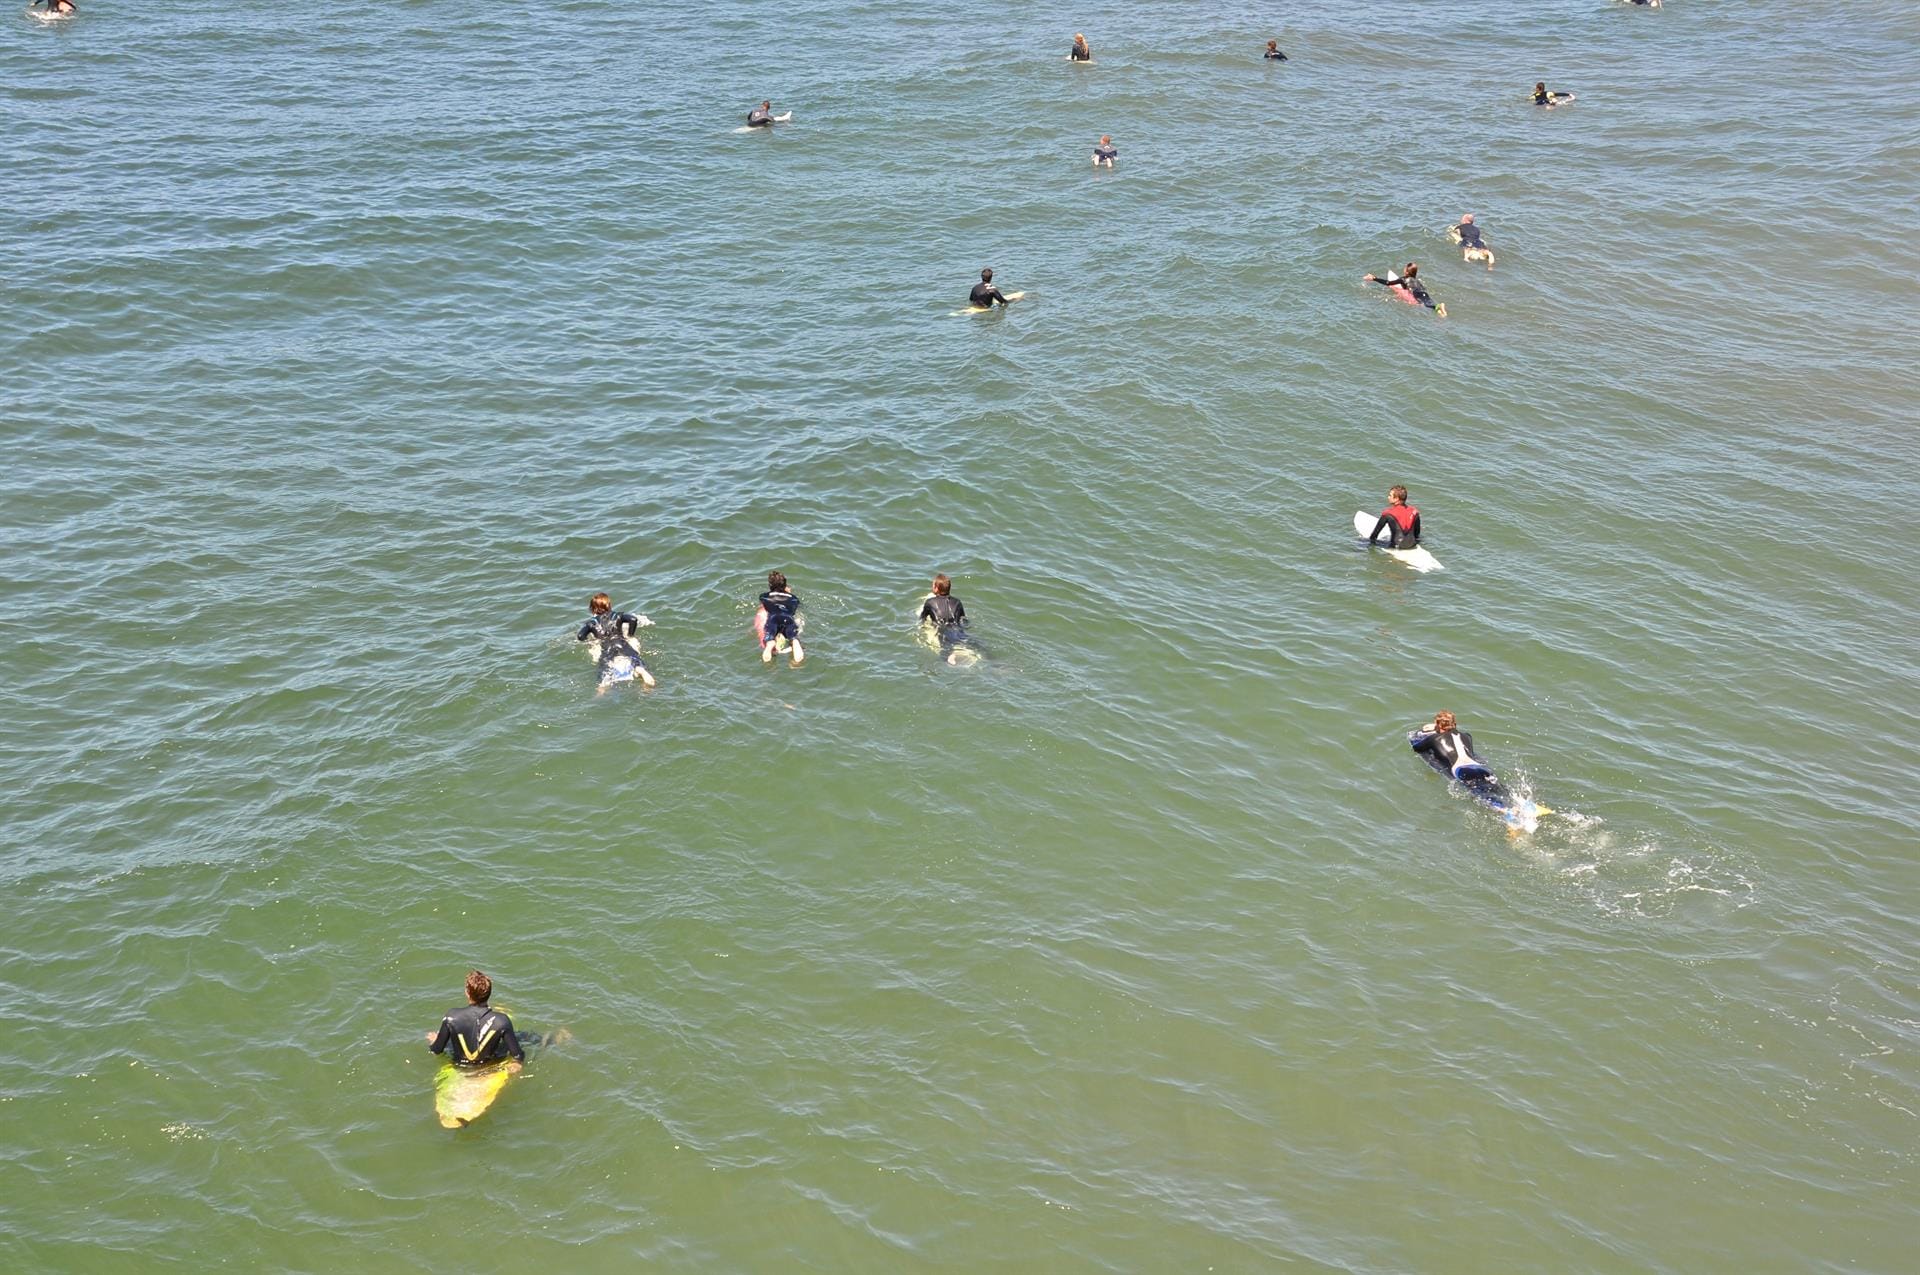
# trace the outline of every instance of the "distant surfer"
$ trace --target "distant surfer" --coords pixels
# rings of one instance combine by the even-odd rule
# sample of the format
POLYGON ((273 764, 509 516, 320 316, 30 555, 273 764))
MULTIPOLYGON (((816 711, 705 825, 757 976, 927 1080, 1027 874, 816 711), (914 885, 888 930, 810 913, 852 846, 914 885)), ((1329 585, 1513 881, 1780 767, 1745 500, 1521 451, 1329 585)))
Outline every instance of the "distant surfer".
POLYGON ((1408 492, 1406 486, 1396 485, 1389 490, 1389 505, 1382 512, 1369 538, 1369 544, 1377 544, 1383 532, 1389 536, 1388 547, 1394 549, 1412 549, 1420 546, 1421 522, 1419 511, 1408 503, 1408 492))
POLYGON ((590 617, 577 632, 576 641, 598 643, 599 693, 616 682, 637 678, 645 687, 655 687, 655 680, 642 661, 635 637, 641 618, 630 613, 612 611, 610 596, 604 592, 593 595, 589 602, 590 617))
POLYGON ((792 111, 777 116, 771 113, 771 101, 764 101, 757 107, 752 109, 747 118, 747 126, 751 128, 766 128, 770 130, 774 124, 791 120, 792 111))
POLYGON ((1557 104, 1574 100, 1575 94, 1566 92, 1550 91, 1546 88, 1544 81, 1537 83, 1532 95, 1533 103, 1550 109, 1557 104))
POLYGON ((1269 61, 1288 61, 1287 55, 1278 49, 1277 40, 1268 40, 1262 59, 1269 61))
POLYGON ((973 286, 969 299, 971 306, 980 309, 990 309, 996 303, 1003 307, 1009 304, 1013 298, 1006 297, 993 283, 993 269, 983 268, 980 275, 980 282, 973 286))
POLYGON ((28 7, 29 11, 44 4, 48 15, 71 15, 77 12, 76 7, 72 0, 30 0, 28 7))
POLYGON ((1099 142, 1092 152, 1092 161, 1095 166, 1104 166, 1111 169, 1117 156, 1117 149, 1112 144, 1110 135, 1102 135, 1099 142))
POLYGON ((1090 63, 1093 61, 1090 49, 1084 34, 1076 33, 1068 57, 1069 61, 1090 63))
POLYGON ((1400 273, 1389 270, 1384 278, 1369 273, 1363 276, 1363 281, 1378 283, 1399 295, 1435 311, 1437 317, 1446 318, 1445 307, 1434 300, 1418 279, 1418 264, 1410 261, 1400 273))
POLYGON ((805 655, 800 639, 798 612, 802 600, 789 589, 787 579, 781 571, 771 571, 768 576, 768 589, 759 598, 762 615, 759 626, 763 663, 772 663, 777 641, 784 637, 790 645, 792 665, 797 666, 803 662, 805 655))
POLYGON ((451 1011, 444 1017, 437 1033, 426 1033, 432 1053, 446 1054, 453 1066, 476 1068, 508 1059, 506 1066, 509 1073, 519 1072, 526 1058, 508 1014, 489 1007, 492 984, 488 976, 476 969, 467 974, 465 984, 467 1004, 451 1011))
POLYGON ((1496 262, 1493 252, 1484 241, 1480 228, 1475 224, 1473 213, 1462 214, 1460 222, 1448 229, 1449 238, 1463 247, 1463 260, 1469 262, 1484 262, 1490 271, 1496 262))
POLYGON ((933 577, 931 584, 932 592, 923 602, 919 615, 920 623, 934 627, 934 636, 947 663, 956 665, 964 662, 963 652, 970 650, 977 658, 978 649, 965 627, 966 611, 960 600, 951 594, 951 578, 942 572, 933 577))

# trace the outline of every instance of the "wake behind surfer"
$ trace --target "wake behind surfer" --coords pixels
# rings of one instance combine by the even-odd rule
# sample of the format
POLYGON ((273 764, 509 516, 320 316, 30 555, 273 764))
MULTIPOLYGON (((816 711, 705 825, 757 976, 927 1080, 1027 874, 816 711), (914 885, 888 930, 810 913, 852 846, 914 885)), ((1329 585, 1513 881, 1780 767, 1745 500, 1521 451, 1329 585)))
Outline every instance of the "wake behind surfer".
POLYGON ((1003 307, 1010 304, 1011 299, 1003 294, 993 283, 993 269, 984 267, 980 274, 980 281, 971 290, 969 300, 973 308, 990 309, 996 303, 1003 307))
POLYGON ((635 634, 642 623, 639 616, 612 610, 610 595, 603 592, 594 594, 589 601, 590 616, 575 635, 578 642, 597 642, 599 646, 598 667, 600 693, 615 682, 637 677, 648 688, 655 686, 655 680, 642 661, 635 634))
POLYGON ((455 1067, 477 1068, 505 1060, 509 1073, 520 1071, 526 1058, 508 1014, 488 1006, 493 983, 482 971, 470 970, 465 981, 467 1004, 448 1012, 437 1031, 426 1035, 432 1053, 445 1054, 455 1067))
POLYGON ((1420 546, 1421 524, 1419 511, 1408 503, 1408 492, 1406 486, 1396 485, 1389 490, 1389 505, 1382 512, 1369 538, 1369 545, 1377 543, 1383 532, 1389 534, 1388 547, 1394 549, 1412 549, 1420 546))

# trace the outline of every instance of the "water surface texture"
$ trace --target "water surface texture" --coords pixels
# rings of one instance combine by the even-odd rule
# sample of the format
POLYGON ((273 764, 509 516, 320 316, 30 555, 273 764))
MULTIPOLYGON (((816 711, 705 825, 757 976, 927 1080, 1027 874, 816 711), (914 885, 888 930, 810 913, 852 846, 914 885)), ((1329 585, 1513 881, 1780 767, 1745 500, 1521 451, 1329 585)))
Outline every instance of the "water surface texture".
POLYGON ((75 21, 0 21, 5 317, 0 329, 0 890, 0 1268, 15 1271, 546 1269, 558 1271, 1911 1271, 1920 1243, 1920 876, 1914 857, 1920 597, 1904 550, 1915 468, 1916 15, 1906 2, 1216 5, 551 4, 84 4, 75 21), (468 1130, 437 1126, 423 1041, 477 964, 525 1028, 571 1031, 468 1130), (1410 756, 1403 733, 1444 707, 1557 816, 1519 840, 1410 756), (656 622, 642 634, 660 687, 599 695, 571 632, 596 588, 656 622), (1356 546, 1350 521, 1408 484, 1445 571, 1422 576, 1356 546), (992 658, 955 670, 915 642, 910 619, 934 571, 949 571, 992 658), (808 662, 763 668, 747 632, 752 601, 777 566, 806 601, 808 662), (1360 280, 1412 259, 1450 312, 1443 322, 1360 280), (984 265, 1032 298, 994 315, 955 314, 984 265), (1464 265, 1441 232, 1472 210, 1499 260, 1464 265), (770 136, 738 129, 762 97, 796 118, 770 136), (1548 113, 1523 101, 1540 77, 1579 101, 1548 113), (1097 64, 1063 60, 1079 29, 1097 64))

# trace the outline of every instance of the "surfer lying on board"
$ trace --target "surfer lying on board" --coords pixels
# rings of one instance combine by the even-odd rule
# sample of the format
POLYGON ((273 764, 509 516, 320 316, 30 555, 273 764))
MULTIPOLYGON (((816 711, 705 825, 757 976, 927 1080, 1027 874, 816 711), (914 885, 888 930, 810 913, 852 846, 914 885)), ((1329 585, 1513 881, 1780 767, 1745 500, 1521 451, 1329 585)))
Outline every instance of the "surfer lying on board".
POLYGON ((939 649, 948 663, 957 665, 963 662, 962 648, 970 648, 970 658, 978 659, 979 651, 965 627, 966 613, 962 602, 951 594, 951 578, 941 572, 932 579, 930 596, 925 599, 919 614, 920 622, 934 626, 939 649))
POLYGON ((1369 540, 1369 544, 1377 543, 1380 535, 1385 531, 1389 536, 1389 549, 1412 549, 1418 547, 1421 533, 1421 522, 1418 510, 1407 503, 1408 493, 1404 486, 1396 485, 1389 490, 1389 506, 1382 512, 1369 540))
POLYGON ((29 11, 43 4, 48 14, 73 14, 77 12, 73 0, 30 0, 28 7, 29 11))
POLYGON ((426 1033, 432 1053, 446 1054, 455 1067, 477 1067, 508 1059, 507 1071, 519 1072, 526 1058, 507 1013, 488 1007, 492 986, 489 976, 476 969, 467 974, 465 984, 467 1005, 448 1012, 436 1033, 426 1033))
POLYGON ((768 576, 768 590, 761 595, 759 601, 765 616, 761 632, 763 663, 772 663, 778 638, 785 637, 790 645, 792 664, 796 666, 803 662, 805 655, 801 644, 797 615, 801 600, 788 587, 787 579, 781 571, 771 571, 768 576))
POLYGON ((993 274, 992 268, 985 268, 981 270, 980 282, 973 287, 970 293, 970 304, 977 308, 991 308, 996 302, 1003 307, 1009 304, 1011 299, 1004 295, 992 284, 993 274))
POLYGON ((1418 728, 1410 738, 1412 750, 1440 759, 1453 779, 1474 790, 1499 794, 1505 791, 1492 770, 1474 754, 1472 736, 1458 729, 1455 715, 1447 710, 1436 713, 1433 721, 1418 728))
POLYGON ((1537 83, 1532 95, 1533 103, 1550 109, 1559 102, 1572 100, 1575 95, 1571 93, 1547 90, 1544 81, 1537 83))
POLYGON ((1268 40, 1263 56, 1263 60, 1274 61, 1288 61, 1287 55, 1280 51, 1277 45, 1277 40, 1268 40))
POLYGON ((1092 163, 1096 166, 1104 166, 1111 169, 1117 156, 1117 148, 1113 147, 1110 135, 1102 135, 1101 139, 1092 152, 1092 163))
POLYGON ((1417 278, 1419 266, 1416 262, 1408 262, 1402 274, 1389 270, 1383 279, 1370 273, 1363 276, 1363 281, 1378 283, 1392 291, 1398 289, 1412 300, 1434 311, 1438 317, 1446 318, 1445 305, 1437 304, 1417 278))
POLYGON ((589 601, 590 617, 577 632, 576 640, 582 642, 595 641, 599 643, 598 672, 602 692, 613 683, 635 677, 650 689, 657 683, 643 663, 634 636, 640 624, 640 618, 630 613, 612 611, 609 594, 597 592, 589 601))

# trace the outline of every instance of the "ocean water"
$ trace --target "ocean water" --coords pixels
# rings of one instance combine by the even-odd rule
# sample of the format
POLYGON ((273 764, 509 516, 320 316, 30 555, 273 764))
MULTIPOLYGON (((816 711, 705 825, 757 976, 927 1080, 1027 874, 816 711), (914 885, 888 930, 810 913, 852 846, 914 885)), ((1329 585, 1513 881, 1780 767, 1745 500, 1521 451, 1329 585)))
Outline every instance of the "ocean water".
POLYGON ((1467 5, 920 7, 867 4, 83 4, 71 22, 0 21, 5 315, 0 331, 0 889, 0 1267, 11 1271, 364 1270, 1667 1272, 1912 1271, 1920 1244, 1920 875, 1914 853, 1920 599, 1902 544, 1919 450, 1911 271, 1920 111, 1910 72, 1920 21, 1908 3, 1467 5), (468 1130, 437 1126, 423 1042, 477 964, 525 1029, 569 1031, 468 1130), (1502 772, 1562 814, 1516 839, 1407 753, 1405 730, 1451 707, 1502 772), (595 589, 640 612, 658 690, 600 694, 571 633, 595 589), (1418 576, 1353 542, 1350 519, 1408 484, 1445 571, 1418 576), (910 616, 944 569, 991 658, 956 670, 916 643, 910 616), (746 627, 771 568, 805 598, 809 661, 763 668, 746 627), (1450 313, 1442 322, 1360 280, 1412 259, 1450 313), (1030 298, 990 316, 955 313, 985 265, 1030 298), (1499 260, 1462 264, 1442 231, 1472 210, 1499 260), (762 97, 796 119, 770 135, 738 131, 762 97), (1541 77, 1579 101, 1547 113, 1522 100, 1541 77), (1102 132, 1120 148, 1112 172, 1086 162, 1102 132), (1096 65, 1062 60, 1079 29, 1096 65))

